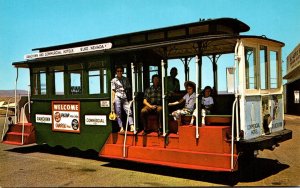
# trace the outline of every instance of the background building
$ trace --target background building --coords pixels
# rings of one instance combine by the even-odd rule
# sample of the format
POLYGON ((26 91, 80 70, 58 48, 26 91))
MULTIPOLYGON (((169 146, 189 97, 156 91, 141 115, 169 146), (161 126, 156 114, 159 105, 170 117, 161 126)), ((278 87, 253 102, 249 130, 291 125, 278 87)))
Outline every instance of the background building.
POLYGON ((300 104, 299 100, 300 82, 300 44, 298 44, 296 48, 287 56, 287 73, 284 77, 284 79, 287 79, 286 88, 286 113, 290 114, 299 115, 300 115, 300 104))

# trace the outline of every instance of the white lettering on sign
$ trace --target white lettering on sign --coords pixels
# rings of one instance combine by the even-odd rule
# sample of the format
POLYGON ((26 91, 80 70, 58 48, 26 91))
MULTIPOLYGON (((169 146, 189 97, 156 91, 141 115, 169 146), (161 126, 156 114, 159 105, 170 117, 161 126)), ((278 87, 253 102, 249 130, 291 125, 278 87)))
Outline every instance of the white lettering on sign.
POLYGON ((110 107, 110 101, 108 100, 104 100, 106 101, 100 101, 100 106, 103 107, 110 107))
POLYGON ((65 49, 50 51, 37 53, 31 54, 26 54, 24 57, 25 60, 29 60, 33 59, 49 57, 56 56, 72 54, 88 52, 103 50, 112 48, 112 43, 104 43, 100 44, 91 45, 87 46, 79 47, 65 49))
POLYGON ((85 124, 88 125, 102 125, 106 126, 107 125, 106 116, 107 115, 85 115, 85 124))
POLYGON ((43 123, 52 124, 52 115, 37 114, 36 115, 36 123, 43 123))
POLYGON ((74 104, 54 104, 53 107, 54 110, 63 111, 78 111, 79 109, 78 110, 78 105, 74 104))

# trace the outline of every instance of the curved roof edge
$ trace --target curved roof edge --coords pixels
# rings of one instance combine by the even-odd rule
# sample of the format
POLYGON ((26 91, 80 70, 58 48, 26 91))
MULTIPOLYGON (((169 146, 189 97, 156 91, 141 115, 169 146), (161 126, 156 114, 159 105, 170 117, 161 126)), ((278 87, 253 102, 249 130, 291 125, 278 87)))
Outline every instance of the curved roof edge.
POLYGON ((280 41, 269 38, 267 38, 267 37, 263 35, 264 36, 249 35, 240 35, 239 38, 257 38, 270 41, 277 43, 281 45, 281 47, 284 47, 285 45, 286 44, 280 41))

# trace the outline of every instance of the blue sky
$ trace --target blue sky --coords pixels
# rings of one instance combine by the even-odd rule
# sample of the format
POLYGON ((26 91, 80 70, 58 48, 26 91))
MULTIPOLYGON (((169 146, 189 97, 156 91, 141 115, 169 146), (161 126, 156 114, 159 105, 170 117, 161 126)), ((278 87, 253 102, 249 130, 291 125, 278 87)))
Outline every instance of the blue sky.
MULTIPOLYGON (((263 35, 283 42, 287 45, 283 48, 283 53, 282 57, 285 62, 286 57, 296 46, 300 41, 300 11, 298 10, 300 6, 300 0, 253 0, 249 1, 241 0, 135 0, 0 0, 0 90, 14 89, 15 85, 16 69, 12 66, 12 62, 23 61, 23 55, 32 53, 31 49, 104 37, 114 35, 163 27, 198 21, 201 18, 212 18, 229 17, 236 18, 244 22, 250 26, 250 31, 244 34, 259 35, 263 35)), ((20 70, 18 89, 27 89, 29 82, 29 72, 25 69, 20 70)))

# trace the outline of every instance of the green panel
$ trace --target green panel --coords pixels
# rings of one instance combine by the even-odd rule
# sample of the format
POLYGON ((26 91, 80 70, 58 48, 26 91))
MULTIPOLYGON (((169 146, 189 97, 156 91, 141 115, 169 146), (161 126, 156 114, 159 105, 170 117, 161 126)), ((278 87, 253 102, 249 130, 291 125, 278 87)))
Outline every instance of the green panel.
MULTIPOLYGON (((51 146, 59 145, 68 148, 74 147, 82 150, 86 150, 90 149, 98 151, 101 149, 112 130, 111 122, 108 119, 108 115, 110 111, 110 107, 102 108, 100 106, 100 101, 103 100, 110 101, 110 93, 103 93, 91 95, 88 94, 88 73, 91 63, 100 69, 106 67, 107 69, 107 81, 111 80, 110 65, 110 58, 107 56, 102 56, 96 55, 94 56, 82 57, 74 59, 66 59, 55 61, 47 61, 47 63, 43 64, 47 71, 47 95, 31 95, 33 103, 31 106, 31 122, 34 124, 36 132, 37 143, 40 144, 46 143, 51 146), (40 123, 36 123, 35 118, 37 114, 52 115, 52 109, 51 102, 54 101, 80 101, 80 133, 76 133, 52 131, 52 124, 40 123), (67 69, 69 65, 78 65, 82 66, 82 82, 83 94, 73 95, 69 92, 70 78, 67 69), (54 84, 54 74, 50 71, 53 67, 58 65, 65 66, 64 80, 65 88, 65 95, 55 95, 54 92, 55 85, 54 84), (93 125, 85 125, 85 115, 106 115, 107 121, 107 126, 93 125)), ((31 68, 41 68, 41 64, 36 64, 31 68)), ((107 84, 107 90, 110 91, 110 84, 107 84)), ((31 76, 31 82, 33 82, 32 75, 31 76)))
POLYGON ((91 149, 97 151, 101 149, 112 130, 111 123, 108 119, 107 115, 111 108, 100 108, 100 100, 85 100, 80 103, 81 107, 80 112, 80 123, 81 121, 80 129, 80 133, 70 133, 66 132, 52 131, 52 124, 38 123, 35 122, 35 114, 45 114, 50 115, 52 114, 51 101, 34 101, 32 105, 32 121, 35 126, 36 132, 36 136, 37 144, 41 144, 46 143, 51 146, 61 145, 65 148, 69 148, 73 147, 77 148, 81 150, 86 150, 91 149), (85 125, 84 115, 106 115, 107 119, 107 126, 91 125, 85 125))

